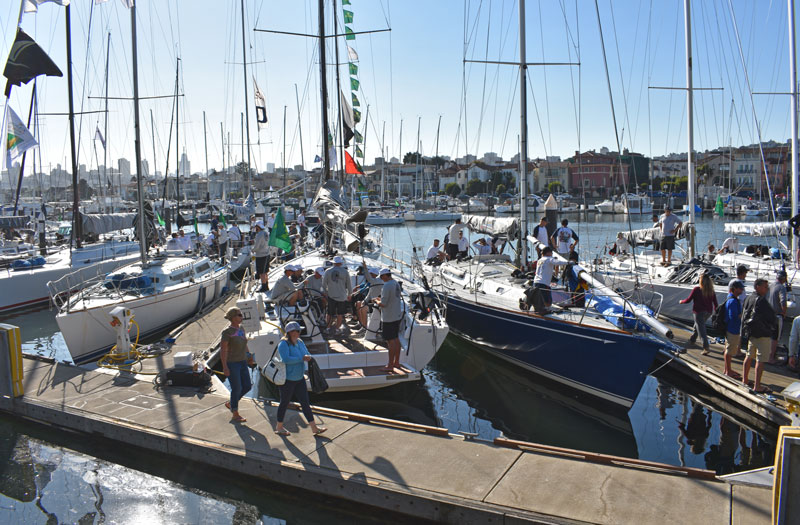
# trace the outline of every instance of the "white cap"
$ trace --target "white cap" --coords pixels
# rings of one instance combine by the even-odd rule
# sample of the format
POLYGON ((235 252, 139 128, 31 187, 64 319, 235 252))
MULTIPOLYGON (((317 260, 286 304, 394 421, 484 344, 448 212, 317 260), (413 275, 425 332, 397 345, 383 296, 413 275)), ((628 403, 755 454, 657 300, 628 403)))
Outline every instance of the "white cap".
POLYGON ((284 272, 291 271, 295 271, 295 268, 293 264, 288 264, 284 266, 284 272))
POLYGON ((379 269, 374 267, 370 267, 369 266, 368 271, 371 274, 378 275, 379 273, 379 269))
POLYGON ((318 267, 316 268, 315 269, 315 273, 322 275, 325 273, 325 268, 323 267, 318 267))
POLYGON ((265 228, 264 224, 262 220, 260 220, 255 223, 255 227, 257 227, 263 229, 265 228))
POLYGON ((391 275, 391 270, 388 268, 382 268, 379 273, 380 276, 387 275, 391 275))
POLYGON ((295 271, 299 271, 303 270, 303 266, 300 264, 297 264, 293 265, 293 270, 295 271))
POLYGON ((342 264, 344 261, 342 257, 337 255, 337 256, 334 257, 333 262, 335 264, 342 264))

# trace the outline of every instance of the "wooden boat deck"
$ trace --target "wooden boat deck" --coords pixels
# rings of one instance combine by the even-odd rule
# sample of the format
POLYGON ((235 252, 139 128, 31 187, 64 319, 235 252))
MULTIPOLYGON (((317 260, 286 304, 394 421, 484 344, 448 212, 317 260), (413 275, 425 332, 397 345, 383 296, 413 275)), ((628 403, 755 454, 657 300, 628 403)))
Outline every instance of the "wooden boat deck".
POLYGON ((386 345, 385 341, 374 342, 359 338, 345 337, 327 339, 325 343, 305 343, 310 354, 315 355, 330 353, 354 353, 386 350, 386 345))
POLYGON ((385 376, 390 375, 394 378, 400 379, 405 378, 412 372, 404 367, 394 368, 392 372, 388 373, 385 371, 383 366, 369 366, 365 367, 345 368, 328 369, 322 370, 326 379, 337 379, 349 377, 355 378, 362 377, 368 377, 385 376))

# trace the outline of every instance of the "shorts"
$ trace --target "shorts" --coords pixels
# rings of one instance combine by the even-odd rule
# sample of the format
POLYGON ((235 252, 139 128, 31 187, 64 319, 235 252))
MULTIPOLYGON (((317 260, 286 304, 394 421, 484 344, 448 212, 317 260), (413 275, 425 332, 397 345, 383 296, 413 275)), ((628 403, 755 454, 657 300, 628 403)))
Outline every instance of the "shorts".
POLYGON ((675 236, 664 236, 660 241, 660 250, 675 250, 675 236))
POLYGON ((735 355, 739 352, 741 343, 741 334, 733 334, 729 332, 726 332, 726 352, 730 355, 735 355))
POLYGON ((328 314, 333 315, 345 315, 349 311, 351 306, 350 302, 346 301, 339 301, 329 298, 328 299, 328 314))
POLYGON ((540 292, 545 303, 548 306, 552 305, 552 298, 551 287, 543 284, 538 283, 533 286, 541 291, 540 292))
POLYGON ((266 273, 267 261, 267 256, 262 257, 255 257, 256 275, 260 276, 265 273, 266 273))
POLYGON ((769 357, 771 350, 771 338, 767 337, 760 337, 756 338, 750 338, 748 346, 748 357, 752 359, 760 360, 761 354, 763 353, 769 357))
POLYGON ((397 339, 399 335, 400 320, 396 320, 398 321, 383 322, 382 327, 382 335, 384 339, 388 341, 393 339, 397 339))
POLYGON ((454 259, 457 257, 458 251, 458 244, 447 243, 447 255, 448 255, 450 259, 454 259))

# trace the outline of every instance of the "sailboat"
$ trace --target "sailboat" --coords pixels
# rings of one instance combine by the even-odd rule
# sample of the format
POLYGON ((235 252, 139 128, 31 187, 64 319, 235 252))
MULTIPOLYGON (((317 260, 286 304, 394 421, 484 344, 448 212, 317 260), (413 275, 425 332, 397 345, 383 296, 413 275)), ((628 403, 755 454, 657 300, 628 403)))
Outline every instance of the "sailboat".
POLYGON ((148 232, 153 229, 152 214, 148 214, 145 207, 140 139, 136 18, 136 7, 131 6, 131 14, 135 154, 137 171, 138 214, 136 218, 140 261, 123 267, 111 274, 97 277, 87 288, 58 303, 57 322, 74 362, 80 364, 95 360, 112 348, 116 341, 116 332, 111 323, 113 308, 124 307, 132 313, 137 331, 135 335, 136 341, 186 319, 217 299, 228 285, 228 267, 204 257, 195 258, 187 256, 160 255, 150 256, 148 252, 148 232))
MULTIPOLYGON (((439 265, 415 264, 415 271, 429 283, 447 309, 447 322, 454 333, 512 364, 589 394, 604 402, 628 408, 634 403, 658 351, 674 351, 678 348, 668 341, 672 332, 644 310, 629 303, 580 268, 575 268, 592 288, 588 307, 570 308, 567 303, 546 313, 536 313, 525 309, 528 274, 512 263, 508 254, 478 254, 466 259, 446 261, 439 265)), ((506 218, 498 219, 467 215, 462 219, 471 231, 501 237, 507 242, 519 241, 521 262, 527 263, 528 241, 535 246, 539 243, 534 237, 524 238, 527 221, 527 206, 521 206, 519 219, 506 218)), ((525 1, 519 1, 520 49, 520 190, 520 202, 527 202, 527 127, 525 35, 525 1)), ((554 297, 554 305, 559 305, 559 297, 554 297)))

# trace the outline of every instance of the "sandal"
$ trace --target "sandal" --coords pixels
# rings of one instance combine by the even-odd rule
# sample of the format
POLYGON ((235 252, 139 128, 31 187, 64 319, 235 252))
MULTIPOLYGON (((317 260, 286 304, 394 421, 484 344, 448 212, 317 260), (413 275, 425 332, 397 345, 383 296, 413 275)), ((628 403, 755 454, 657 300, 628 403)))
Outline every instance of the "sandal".
POLYGON ((741 374, 738 373, 734 371, 732 371, 728 374, 723 374, 735 380, 741 380, 742 378, 741 374))
POLYGON ((231 406, 230 401, 226 401, 224 404, 225 407, 229 410, 231 410, 231 406))
POLYGON ((710 353, 711 353, 709 349, 704 349, 701 353, 701 355, 710 355, 710 353))
POLYGON ((232 415, 231 421, 238 423, 243 423, 247 421, 248 420, 244 417, 240 415, 234 415, 233 417, 232 415))
POLYGON ((754 392, 758 394, 768 394, 772 392, 772 391, 769 387, 765 386, 762 385, 760 389, 757 390, 753 389, 753 393, 754 392))
POLYGON ((276 429, 275 434, 281 436, 290 436, 291 434, 291 432, 290 432, 284 428, 285 429, 277 430, 276 429))
POLYGON ((316 431, 313 432, 313 435, 320 435, 327 431, 327 428, 325 427, 318 427, 316 431))

